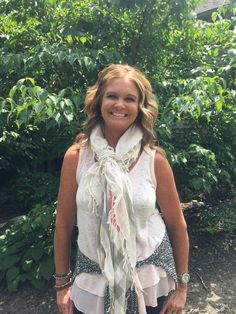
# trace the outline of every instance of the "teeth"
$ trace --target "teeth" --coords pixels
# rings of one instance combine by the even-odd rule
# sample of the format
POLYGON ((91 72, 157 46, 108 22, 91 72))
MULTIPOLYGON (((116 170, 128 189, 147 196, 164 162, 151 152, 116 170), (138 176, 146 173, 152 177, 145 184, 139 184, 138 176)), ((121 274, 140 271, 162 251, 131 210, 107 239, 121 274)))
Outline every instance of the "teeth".
POLYGON ((125 114, 113 112, 112 115, 119 117, 125 117, 126 115, 125 114))

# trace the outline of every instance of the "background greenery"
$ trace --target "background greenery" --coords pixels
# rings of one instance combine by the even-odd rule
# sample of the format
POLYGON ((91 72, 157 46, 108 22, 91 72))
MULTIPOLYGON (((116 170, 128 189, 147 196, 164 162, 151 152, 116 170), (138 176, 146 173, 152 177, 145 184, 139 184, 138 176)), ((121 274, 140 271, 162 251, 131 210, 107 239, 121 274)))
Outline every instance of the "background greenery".
POLYGON ((183 202, 194 198, 215 204, 220 199, 225 201, 224 205, 209 207, 199 214, 198 228, 212 233, 235 230, 235 211, 233 190, 236 179, 236 135, 235 78, 236 54, 235 9, 232 2, 212 14, 207 21, 198 20, 193 12, 199 1, 113 0, 80 1, 48 0, 3 0, 0 4, 0 172, 2 179, 0 189, 0 204, 2 208, 11 207, 29 211, 27 215, 21 217, 0 237, 0 279, 7 282, 9 290, 16 290, 19 283, 27 280, 36 286, 42 286, 50 277, 53 271, 52 255, 53 224, 59 172, 63 154, 73 141, 85 118, 82 109, 86 88, 95 82, 99 70, 109 63, 129 63, 143 70, 150 80, 159 103, 159 118, 156 125, 159 144, 166 150, 174 170, 178 188, 183 202))

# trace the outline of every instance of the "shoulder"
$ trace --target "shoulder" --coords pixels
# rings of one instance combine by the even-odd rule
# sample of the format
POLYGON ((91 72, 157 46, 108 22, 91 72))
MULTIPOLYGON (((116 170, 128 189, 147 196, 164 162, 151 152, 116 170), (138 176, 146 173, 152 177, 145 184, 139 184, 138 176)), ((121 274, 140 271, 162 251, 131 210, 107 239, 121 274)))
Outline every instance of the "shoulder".
POLYGON ((169 164, 168 160, 167 159, 166 154, 161 152, 162 151, 156 150, 155 149, 155 154, 154 158, 155 166, 158 167, 163 166, 169 164))
POLYGON ((154 169, 157 182, 157 186, 164 178, 166 180, 168 177, 172 177, 173 175, 172 169, 168 161, 166 154, 164 150, 158 147, 158 148, 155 149, 154 164, 154 169))
POLYGON ((74 144, 75 145, 70 146, 67 150, 64 156, 63 164, 64 166, 75 167, 77 166, 79 158, 79 150, 78 145, 74 144))
POLYGON ((169 164, 165 150, 160 147, 156 146, 155 145, 152 149, 154 152, 154 160, 155 168, 160 168, 164 166, 165 167, 169 164))

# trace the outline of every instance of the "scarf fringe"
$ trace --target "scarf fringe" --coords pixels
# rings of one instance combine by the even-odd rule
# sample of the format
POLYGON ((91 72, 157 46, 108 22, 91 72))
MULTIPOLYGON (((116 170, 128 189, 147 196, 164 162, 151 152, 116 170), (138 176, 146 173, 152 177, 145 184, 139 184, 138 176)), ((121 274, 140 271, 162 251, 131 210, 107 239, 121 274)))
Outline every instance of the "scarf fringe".
POLYGON ((90 138, 90 145, 96 161, 89 169, 86 178, 86 186, 90 197, 89 202, 89 210, 94 214, 101 217, 100 232, 98 251, 99 266, 108 282, 110 298, 110 314, 121 314, 125 313, 128 298, 126 294, 131 287, 135 285, 134 281, 136 258, 136 233, 134 213, 132 202, 132 184, 128 175, 129 167, 137 160, 141 147, 141 143, 143 135, 141 131, 137 126, 133 125, 124 133, 118 142, 115 150, 109 146, 103 135, 99 125, 92 130, 90 138))

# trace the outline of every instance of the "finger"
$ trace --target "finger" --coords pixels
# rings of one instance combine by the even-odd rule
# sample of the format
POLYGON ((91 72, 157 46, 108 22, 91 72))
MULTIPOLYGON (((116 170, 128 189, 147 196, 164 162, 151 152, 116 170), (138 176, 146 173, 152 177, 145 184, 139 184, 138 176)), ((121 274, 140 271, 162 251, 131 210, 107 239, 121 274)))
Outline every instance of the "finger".
POLYGON ((70 300, 69 305, 69 314, 73 314, 73 308, 74 308, 72 300, 70 300))
POLYGON ((170 313, 175 314, 182 314, 182 311, 176 310, 172 310, 172 312, 170 313))
POLYGON ((160 312, 160 314, 165 314, 165 310, 163 306, 160 312))
POLYGON ((64 306, 64 304, 61 308, 61 312, 59 313, 66 314, 66 310, 64 306))
POLYGON ((165 314, 172 314, 175 312, 171 309, 173 308, 168 307, 165 312, 165 314))
POLYGON ((166 307, 162 307, 160 314, 166 314, 167 312, 166 313, 167 309, 166 307))
POLYGON ((65 314, 69 314, 68 305, 69 304, 64 304, 62 309, 62 313, 65 314))
MULTIPOLYGON (((163 304, 160 314, 169 314, 169 312, 170 308, 168 300, 163 304)), ((170 314, 172 314, 172 312, 170 312, 170 314)))
POLYGON ((67 310, 66 314, 73 314, 73 301, 72 303, 71 299, 69 299, 67 305, 66 306, 67 310))
POLYGON ((166 309, 167 309, 166 305, 164 304, 160 312, 160 314, 165 314, 166 313, 166 309))
POLYGON ((65 303, 65 312, 62 314, 70 314, 70 308, 69 301, 66 305, 65 303))

